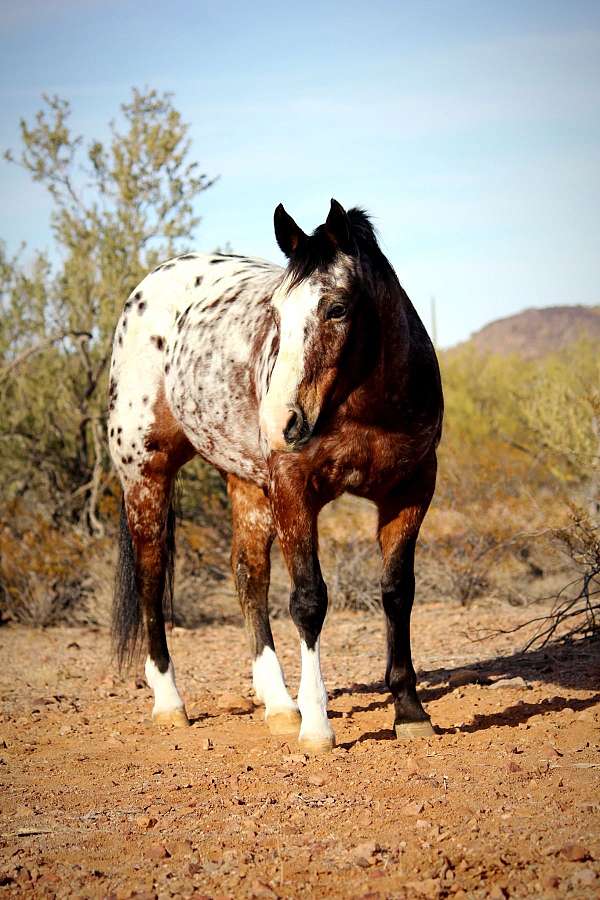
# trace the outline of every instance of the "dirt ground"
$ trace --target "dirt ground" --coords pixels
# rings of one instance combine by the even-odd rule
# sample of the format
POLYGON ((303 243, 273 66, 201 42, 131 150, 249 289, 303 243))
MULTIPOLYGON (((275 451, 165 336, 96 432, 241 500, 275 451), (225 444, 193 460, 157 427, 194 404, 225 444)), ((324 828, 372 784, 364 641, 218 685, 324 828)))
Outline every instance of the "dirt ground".
MULTIPOLYGON (((271 737, 253 703, 246 647, 241 627, 215 624, 196 631, 174 629, 171 645, 192 728, 164 732, 149 725, 150 693, 139 673, 120 679, 112 668, 106 631, 61 628, 39 631, 12 626, 0 630, 0 894, 10 897, 360 897, 364 898, 513 897, 600 897, 600 704, 598 643, 519 654, 524 635, 505 635, 474 644, 472 637, 487 628, 520 622, 524 611, 496 603, 467 610, 442 604, 417 606, 414 616, 413 642, 421 693, 439 734, 407 744, 396 741, 391 730, 393 710, 382 684, 384 629, 380 617, 334 612, 327 621, 323 639, 324 670, 338 747, 328 756, 306 758, 292 741, 271 737)), ((273 628, 290 685, 298 686, 298 641, 292 624, 282 619, 273 628)))

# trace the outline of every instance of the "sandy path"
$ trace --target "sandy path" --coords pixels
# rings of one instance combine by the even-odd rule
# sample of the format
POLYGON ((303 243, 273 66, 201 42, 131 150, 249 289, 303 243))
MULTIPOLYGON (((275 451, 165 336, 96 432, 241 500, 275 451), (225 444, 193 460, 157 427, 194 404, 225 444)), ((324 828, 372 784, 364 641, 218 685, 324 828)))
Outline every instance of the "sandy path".
MULTIPOLYGON (((596 897, 600 896, 600 702, 598 643, 522 656, 515 652, 524 638, 505 636, 474 645, 464 632, 518 621, 524 612, 500 605, 463 610, 454 606, 424 605, 415 611, 414 644, 423 697, 441 734, 406 745, 393 740, 391 707, 382 686, 383 628, 380 618, 338 613, 329 618, 323 639, 325 672, 339 748, 326 757, 304 758, 292 741, 271 738, 252 704, 245 643, 241 628, 215 625, 199 631, 175 630, 170 639, 192 726, 185 731, 160 731, 149 726, 150 694, 140 677, 117 678, 108 659, 108 635, 103 631, 9 627, 0 630, 0 892, 7 896, 156 897, 596 897), (495 688, 488 683, 449 687, 449 675, 474 664, 484 681, 520 675, 525 685, 495 688)), ((290 622, 280 621, 273 628, 290 683, 298 681, 297 640, 290 622)))

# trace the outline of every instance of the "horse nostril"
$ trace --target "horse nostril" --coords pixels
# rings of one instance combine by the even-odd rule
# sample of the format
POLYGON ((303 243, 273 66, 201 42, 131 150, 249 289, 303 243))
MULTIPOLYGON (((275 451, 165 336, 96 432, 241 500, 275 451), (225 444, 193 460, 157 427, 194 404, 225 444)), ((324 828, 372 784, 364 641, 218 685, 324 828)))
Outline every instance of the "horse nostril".
POLYGON ((303 434, 305 430, 305 421, 303 413, 299 406, 295 405, 290 408, 290 416, 283 432, 286 443, 291 444, 295 443, 303 434))

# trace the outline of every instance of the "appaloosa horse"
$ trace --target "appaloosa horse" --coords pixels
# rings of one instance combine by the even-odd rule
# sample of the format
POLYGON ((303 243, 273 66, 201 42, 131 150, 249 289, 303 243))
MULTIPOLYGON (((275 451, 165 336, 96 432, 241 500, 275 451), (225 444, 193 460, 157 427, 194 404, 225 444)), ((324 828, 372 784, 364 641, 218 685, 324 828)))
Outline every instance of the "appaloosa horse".
POLYGON ((418 698, 410 645, 410 617, 414 594, 414 553, 418 532, 434 491, 443 406, 439 371, 433 347, 421 322, 378 243, 368 217, 361 209, 345 210, 333 199, 327 220, 308 237, 279 205, 274 216, 276 240, 288 260, 287 268, 233 254, 185 254, 158 266, 128 298, 116 329, 109 390, 109 446, 124 492, 113 628, 121 661, 133 651, 144 623, 149 648, 144 672, 154 693, 153 719, 160 724, 186 725, 188 721, 165 638, 164 605, 171 598, 174 544, 173 486, 178 469, 197 454, 214 465, 227 480, 233 515, 232 571, 251 642, 254 691, 265 706, 265 719, 272 733, 298 733, 301 747, 316 752, 331 749, 336 741, 327 714, 327 697, 320 670, 319 637, 327 609, 327 592, 318 560, 317 519, 322 506, 346 491, 372 500, 379 510, 378 537, 383 559, 382 600, 387 621, 388 651, 386 681, 395 701, 395 730, 399 739, 433 734, 430 721, 418 698), (291 698, 275 651, 268 613, 270 547, 277 535, 291 578, 290 613, 300 635, 302 669, 297 705, 291 698))

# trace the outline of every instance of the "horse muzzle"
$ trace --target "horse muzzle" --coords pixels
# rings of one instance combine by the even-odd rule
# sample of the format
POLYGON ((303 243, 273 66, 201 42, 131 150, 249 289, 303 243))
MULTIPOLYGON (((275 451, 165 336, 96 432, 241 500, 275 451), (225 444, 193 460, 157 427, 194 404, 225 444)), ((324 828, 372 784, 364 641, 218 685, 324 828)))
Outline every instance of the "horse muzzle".
POLYGON ((276 417, 269 416, 263 420, 262 427, 263 433, 270 451, 294 451, 299 449, 309 441, 312 435, 312 429, 304 412, 298 404, 291 404, 280 412, 276 417))
POLYGON ((283 431, 283 436, 286 443, 290 449, 295 449, 306 443, 310 438, 312 431, 304 413, 298 405, 295 404, 288 409, 290 414, 286 425, 283 431))

